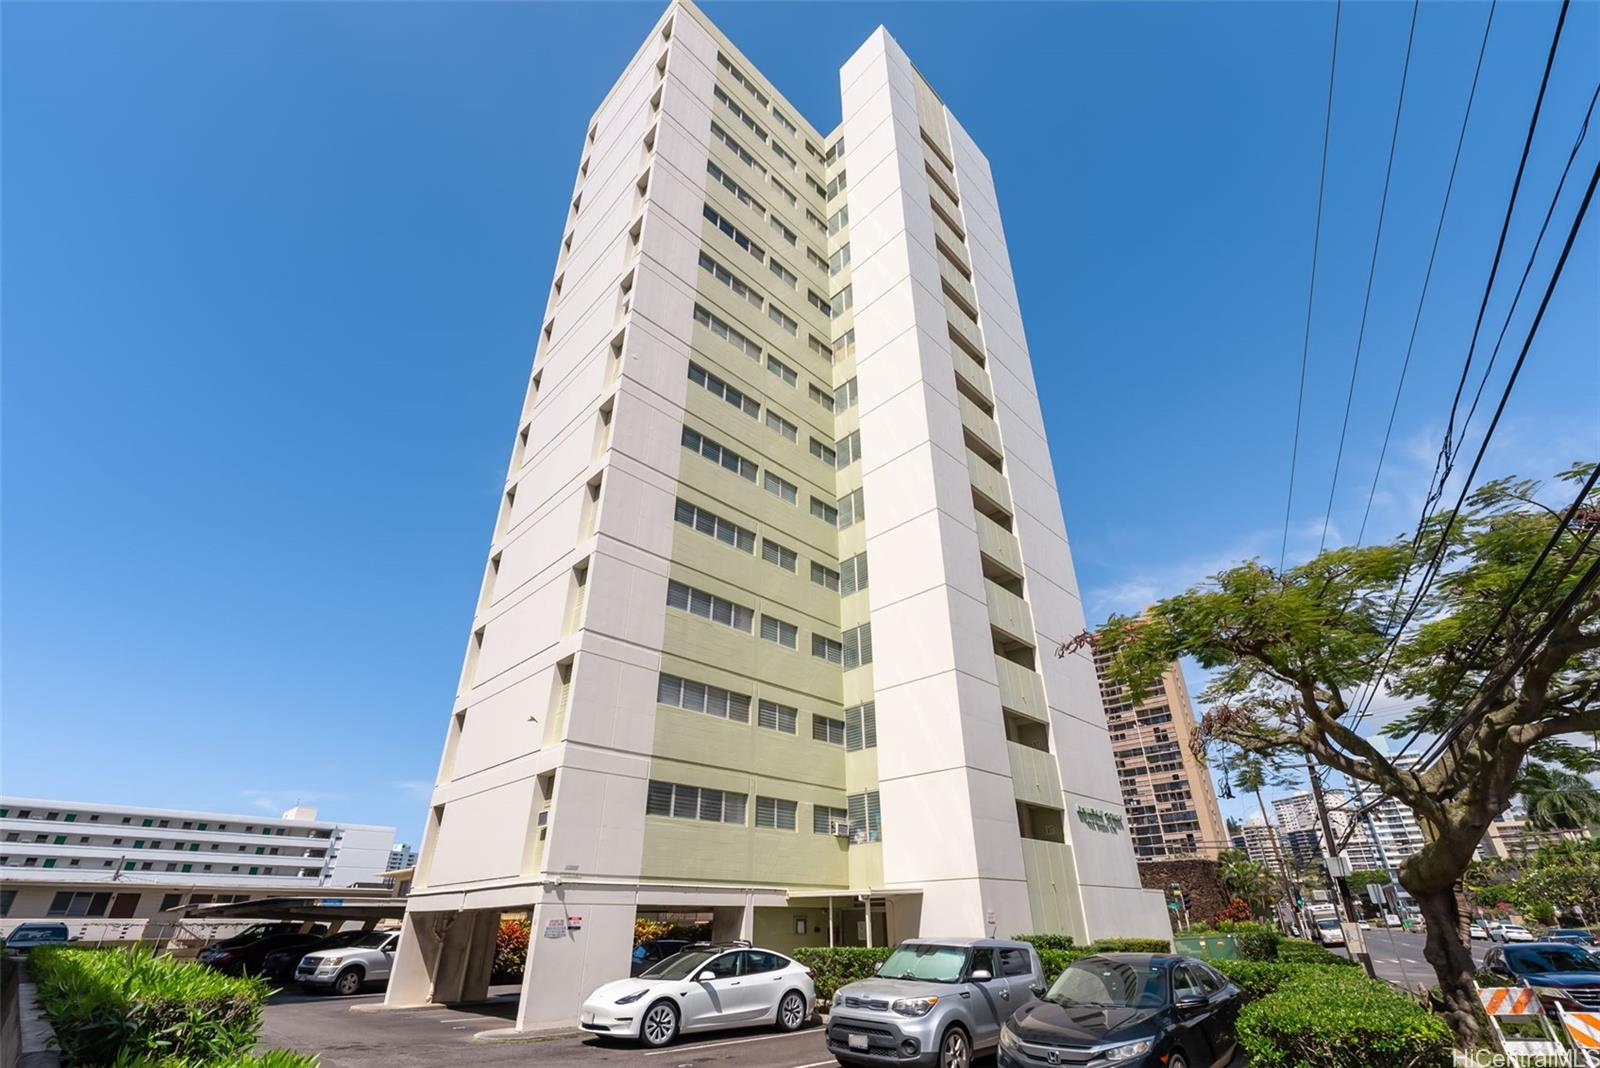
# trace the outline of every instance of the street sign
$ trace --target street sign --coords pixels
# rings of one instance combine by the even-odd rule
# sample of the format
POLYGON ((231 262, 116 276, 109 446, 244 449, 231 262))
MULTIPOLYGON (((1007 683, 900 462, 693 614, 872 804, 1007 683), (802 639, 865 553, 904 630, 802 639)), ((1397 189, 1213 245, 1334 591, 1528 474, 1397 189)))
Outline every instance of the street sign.
POLYGON ((1385 887, 1382 883, 1367 884, 1366 891, 1369 900, 1373 903, 1381 906, 1386 904, 1386 898, 1385 887))
POLYGON ((1349 859, 1342 856, 1324 857, 1324 863, 1330 875, 1335 878, 1347 877, 1351 874, 1352 868, 1349 859))
POLYGON ((560 939, 566 936, 567 930, 567 924, 565 918, 558 917, 548 920, 543 935, 546 939, 560 939))

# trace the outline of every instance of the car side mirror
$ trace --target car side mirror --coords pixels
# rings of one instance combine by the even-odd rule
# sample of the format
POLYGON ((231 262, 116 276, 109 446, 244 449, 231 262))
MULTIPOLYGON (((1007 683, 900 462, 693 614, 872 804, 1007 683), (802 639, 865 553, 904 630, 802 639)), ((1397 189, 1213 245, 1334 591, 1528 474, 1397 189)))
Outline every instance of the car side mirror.
POLYGON ((879 961, 872 966, 872 970, 873 974, 880 974, 885 962, 879 961))
POLYGON ((1179 1010, 1195 1009, 1205 1005, 1208 1001, 1202 994, 1190 992, 1181 995, 1176 998, 1174 1004, 1179 1010))
POLYGON ((991 973, 987 970, 983 969, 975 969, 970 974, 970 980, 976 982, 982 982, 989 981, 992 977, 991 973))
POLYGON ((1033 997, 1042 999, 1047 992, 1046 987, 1042 984, 1033 984, 1028 988, 1033 997))
POLYGON ((713 980, 717 977, 711 970, 707 969, 700 972, 696 977, 696 982, 708 982, 713 980))

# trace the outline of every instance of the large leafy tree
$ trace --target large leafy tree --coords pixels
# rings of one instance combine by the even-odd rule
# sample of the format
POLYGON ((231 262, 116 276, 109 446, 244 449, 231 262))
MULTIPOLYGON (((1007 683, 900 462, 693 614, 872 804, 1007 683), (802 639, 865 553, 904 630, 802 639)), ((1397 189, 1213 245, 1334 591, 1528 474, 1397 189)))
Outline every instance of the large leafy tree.
MULTIPOLYGON (((1207 689, 1200 740, 1272 761, 1313 760, 1400 801, 1417 814, 1428 842, 1400 866, 1400 882, 1416 899, 1427 921, 1426 956, 1437 974, 1450 1024, 1462 1044, 1477 1044, 1480 1023, 1457 888, 1489 823, 1508 807, 1528 757, 1568 767, 1586 753, 1574 736, 1600 731, 1600 544, 1592 535, 1600 516, 1600 493, 1591 488, 1579 507, 1550 507, 1541 483, 1506 479, 1483 486, 1456 512, 1437 512, 1414 537, 1376 546, 1327 550, 1304 564, 1278 571, 1254 561, 1231 568, 1199 587, 1157 603, 1139 618, 1113 618, 1096 637, 1116 651, 1109 672, 1137 696, 1177 657, 1190 656, 1216 673, 1207 689), (1415 702, 1414 711, 1387 729, 1396 735, 1449 733, 1450 743, 1424 766, 1398 761, 1362 731, 1361 696, 1383 688, 1415 702), (1418 589, 1419 561, 1440 563, 1434 580, 1418 589)), ((1558 476, 1565 482, 1584 483, 1593 465, 1580 465, 1558 476)))

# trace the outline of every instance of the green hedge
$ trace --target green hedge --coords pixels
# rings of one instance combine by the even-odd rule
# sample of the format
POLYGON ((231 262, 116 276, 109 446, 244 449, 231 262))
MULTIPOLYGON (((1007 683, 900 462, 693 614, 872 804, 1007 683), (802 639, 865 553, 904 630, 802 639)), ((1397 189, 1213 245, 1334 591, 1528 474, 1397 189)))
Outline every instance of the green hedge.
POLYGON ((830 1003, 835 992, 841 987, 872 976, 877 965, 886 960, 892 951, 892 947, 802 947, 794 950, 790 956, 812 971, 818 1007, 823 1007, 830 1003))
POLYGON ((1214 959, 1207 962, 1241 988, 1245 1002, 1257 1000, 1274 992, 1280 985, 1311 972, 1336 971, 1339 977, 1344 976, 1349 969, 1333 968, 1323 964, 1214 959))
POLYGON ((1276 949, 1276 961, 1288 963, 1319 964, 1337 966, 1360 967, 1359 962, 1347 957, 1330 951, 1320 944, 1300 939, 1286 939, 1279 940, 1276 949))
MULTIPOLYGON (((64 1065, 136 1064, 142 1061, 232 1065, 251 1053, 262 1023, 262 1002, 271 989, 261 979, 227 977, 195 962, 181 962, 143 947, 109 951, 41 947, 30 955, 29 968, 36 983, 39 1001, 53 1026, 64 1065)), ((271 1063, 268 1068, 287 1068, 287 1063, 271 1063)))
POLYGON ((1100 939, 1092 943, 1091 948, 1098 953, 1113 953, 1117 952, 1134 953, 1167 953, 1172 951, 1172 943, 1170 939, 1141 938, 1131 937, 1113 937, 1100 939))
POLYGON ((112 1068, 317 1068, 321 1061, 316 1055, 304 1054, 286 1050, 270 1050, 255 1054, 244 1054, 218 1061, 195 1059, 154 1059, 148 1058, 120 1059, 113 1064, 112 1068))
POLYGON ((1083 948, 1075 946, 1073 936, 1058 934, 1020 934, 1013 936, 1015 940, 1026 942, 1030 944, 1040 951, 1050 950, 1067 951, 1083 948))
MULTIPOLYGON (((1252 1068, 1371 1068, 1376 1065, 1410 1068, 1447 1068, 1452 1062, 1450 1032, 1444 1021, 1391 987, 1346 967, 1254 964, 1256 968, 1290 969, 1293 974, 1280 980, 1271 991, 1244 1006, 1238 1020, 1237 1035, 1252 1068)), ((1239 965, 1254 962, 1218 962, 1239 965)))

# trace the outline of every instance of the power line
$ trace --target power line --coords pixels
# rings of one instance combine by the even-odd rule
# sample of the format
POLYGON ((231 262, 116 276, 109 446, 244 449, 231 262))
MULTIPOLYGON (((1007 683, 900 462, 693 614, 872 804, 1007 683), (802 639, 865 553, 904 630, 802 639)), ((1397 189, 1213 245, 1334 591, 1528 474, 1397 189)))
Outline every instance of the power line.
POLYGON ((1298 458, 1298 446, 1301 430, 1305 386, 1314 303, 1322 217, 1324 203, 1336 74, 1340 24, 1342 13, 1342 0, 1336 3, 1331 54, 1316 213, 1305 326, 1299 380, 1294 437, 1291 456, 1291 466, 1278 571, 1282 572, 1286 557, 1286 551, 1298 458))
POLYGON ((1362 542, 1379 482, 1418 333, 1421 318, 1430 284, 1471 114, 1497 4, 1491 2, 1470 87, 1428 260, 1407 347, 1384 435, 1377 464, 1355 544, 1359 546, 1362 542))
MULTIPOLYGON (((1414 565, 1430 518, 1443 493, 1453 464, 1455 452, 1451 447, 1454 418, 1470 368, 1483 317, 1497 274, 1552 70, 1570 0, 1563 0, 1525 140, 1467 355, 1451 408, 1450 418, 1435 475, 1436 488, 1432 481, 1411 547, 1412 556, 1396 596, 1396 608, 1403 595, 1404 583, 1414 565)), ((1423 571, 1418 587, 1403 616, 1394 627, 1381 654, 1382 662, 1367 691, 1351 727, 1357 727, 1376 693, 1393 659, 1400 637, 1420 606, 1437 573, 1448 538, 1496 427, 1522 363, 1520 359, 1508 382, 1495 417, 1484 437, 1471 470, 1464 481, 1460 496, 1423 571)))
POLYGON ((1535 241, 1533 253, 1525 267, 1515 293, 1507 310, 1502 326, 1480 380, 1471 405, 1463 421, 1462 431, 1463 437, 1476 411, 1485 386, 1494 366, 1524 288, 1575 159, 1585 139, 1596 104, 1600 97, 1600 84, 1597 84, 1554 194, 1535 241))
MULTIPOLYGON (((1471 468, 1463 484, 1461 496, 1452 512, 1433 555, 1435 561, 1441 558, 1450 530, 1459 514, 1472 480, 1485 455, 1490 440, 1497 427, 1566 264, 1600 179, 1600 164, 1597 164, 1573 222, 1533 320, 1471 468)), ((1568 519, 1559 524, 1552 538, 1552 543, 1581 504, 1587 491, 1595 483, 1592 477, 1582 494, 1578 496, 1568 514, 1568 519)), ((1505 610, 1507 615, 1516 602, 1513 596, 1505 610)), ((1518 592, 1534 577, 1531 571, 1518 592)), ((1509 674, 1519 671, 1523 658, 1509 674)), ((1540 557, 1535 569, 1543 560, 1547 552, 1540 557)), ((1406 748, 1415 741, 1415 734, 1406 748)))
POLYGON ((1355 387, 1360 363, 1381 242, 1406 90, 1420 4, 1420 0, 1414 0, 1396 106, 1377 222, 1358 333, 1330 487, 1318 549, 1319 554, 1325 547, 1340 471, 1355 387))

